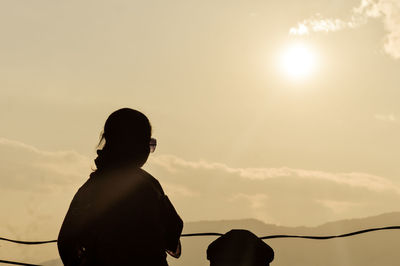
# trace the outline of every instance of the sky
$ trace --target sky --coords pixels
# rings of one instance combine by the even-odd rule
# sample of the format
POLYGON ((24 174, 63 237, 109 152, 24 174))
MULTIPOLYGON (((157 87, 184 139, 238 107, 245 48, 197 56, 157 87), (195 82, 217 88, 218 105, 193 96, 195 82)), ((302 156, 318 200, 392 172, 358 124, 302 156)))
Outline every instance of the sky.
MULTIPOLYGON (((312 226, 335 220, 356 218, 400 210, 400 169, 397 164, 400 157, 400 90, 400 0, 345 0, 216 1, 150 0, 146 1, 116 0, 55 1, 47 0, 2 0, 0 4, 0 163, 0 232, 2 236, 22 238, 55 238, 71 199, 75 192, 87 179, 94 166, 93 162, 100 133, 108 115, 117 108, 128 107, 140 110, 149 117, 159 146, 144 168, 158 179, 185 221, 255 218, 264 222, 292 226, 312 226), (282 58, 288 58, 290 66, 299 65, 295 72, 312 63, 308 72, 293 76, 282 63, 282 58), (288 52, 299 43, 304 48, 301 56, 293 62, 288 52)), ((7 254, 17 257, 21 255, 14 249, 7 254)))

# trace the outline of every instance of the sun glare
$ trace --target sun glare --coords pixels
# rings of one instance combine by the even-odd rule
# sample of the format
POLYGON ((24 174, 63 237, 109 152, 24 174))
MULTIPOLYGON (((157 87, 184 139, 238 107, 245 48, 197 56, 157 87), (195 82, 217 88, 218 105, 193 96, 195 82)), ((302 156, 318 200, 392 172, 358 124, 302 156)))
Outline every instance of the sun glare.
POLYGON ((315 53, 310 47, 302 43, 295 43, 290 45, 284 49, 280 56, 279 62, 282 73, 289 78, 295 80, 302 80, 310 77, 316 68, 317 60, 315 53))

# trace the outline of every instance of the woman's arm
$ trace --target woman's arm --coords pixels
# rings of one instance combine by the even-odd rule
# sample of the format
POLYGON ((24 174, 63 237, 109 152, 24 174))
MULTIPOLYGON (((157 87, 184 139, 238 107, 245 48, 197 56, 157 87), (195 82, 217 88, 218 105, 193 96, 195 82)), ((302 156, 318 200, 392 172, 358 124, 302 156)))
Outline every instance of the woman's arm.
POLYGON ((180 256, 181 252, 180 236, 182 232, 183 228, 183 222, 176 211, 174 207, 167 196, 163 195, 162 203, 163 207, 162 215, 163 217, 163 222, 165 229, 165 237, 166 247, 167 253, 176 258, 180 256))

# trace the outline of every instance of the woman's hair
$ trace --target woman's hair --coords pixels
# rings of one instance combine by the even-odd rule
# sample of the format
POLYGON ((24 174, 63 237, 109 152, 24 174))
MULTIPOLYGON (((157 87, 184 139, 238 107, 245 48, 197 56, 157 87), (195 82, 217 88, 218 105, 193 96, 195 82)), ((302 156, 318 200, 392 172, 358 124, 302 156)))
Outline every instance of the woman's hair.
POLYGON ((102 149, 97 150, 98 157, 94 160, 98 170, 112 166, 131 164, 140 168, 146 162, 150 151, 149 145, 151 136, 151 126, 147 117, 139 111, 128 108, 122 108, 112 113, 107 119, 98 146, 102 149))

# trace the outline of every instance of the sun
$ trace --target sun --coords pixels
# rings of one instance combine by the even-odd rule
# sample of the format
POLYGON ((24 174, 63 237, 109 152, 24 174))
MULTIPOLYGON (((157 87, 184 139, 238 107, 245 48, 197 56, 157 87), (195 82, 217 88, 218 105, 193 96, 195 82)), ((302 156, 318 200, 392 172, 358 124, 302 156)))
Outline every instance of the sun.
POLYGON ((303 43, 293 43, 289 45, 281 52, 279 60, 280 68, 281 72, 287 77, 293 80, 303 80, 309 78, 315 72, 317 65, 317 60, 315 51, 313 51, 312 47, 303 43))

